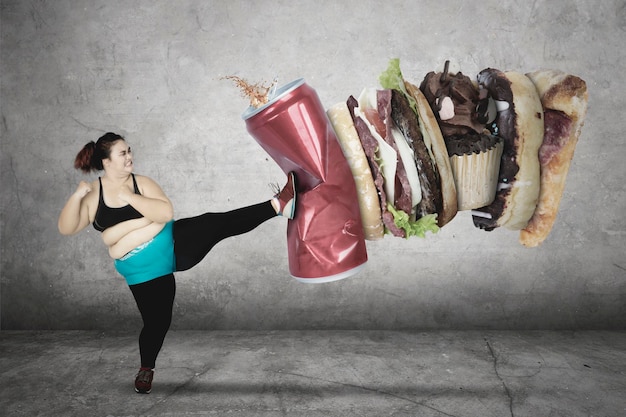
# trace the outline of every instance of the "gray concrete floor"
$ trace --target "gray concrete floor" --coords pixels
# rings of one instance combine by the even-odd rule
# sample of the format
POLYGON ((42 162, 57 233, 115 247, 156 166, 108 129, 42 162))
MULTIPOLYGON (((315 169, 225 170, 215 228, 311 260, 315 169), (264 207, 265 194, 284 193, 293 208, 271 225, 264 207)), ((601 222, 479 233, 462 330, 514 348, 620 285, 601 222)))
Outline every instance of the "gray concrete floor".
POLYGON ((77 331, 18 332, 4 330, 0 335, 0 416, 6 416, 406 416, 533 416, 586 416, 614 417, 626 415, 626 332, 591 331, 587 332, 476 332, 316 331, 229 332, 171 331, 157 363, 152 394, 137 395, 132 387, 138 360, 136 335, 77 331))

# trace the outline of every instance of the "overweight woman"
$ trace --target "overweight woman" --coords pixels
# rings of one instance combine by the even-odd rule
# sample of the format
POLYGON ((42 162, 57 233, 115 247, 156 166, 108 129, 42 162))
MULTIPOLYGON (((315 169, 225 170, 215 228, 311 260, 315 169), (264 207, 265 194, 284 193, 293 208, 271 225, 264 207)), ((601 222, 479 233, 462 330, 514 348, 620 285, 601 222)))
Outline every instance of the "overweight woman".
POLYGON ((135 299, 143 321, 139 342, 141 364, 135 380, 135 390, 139 393, 150 393, 156 360, 171 322, 176 287, 173 272, 186 270, 199 263, 216 244, 225 238, 248 232, 277 215, 292 219, 295 213, 296 199, 296 181, 293 173, 289 173, 287 184, 269 201, 223 213, 207 213, 191 218, 173 220, 173 205, 156 182, 148 177, 133 173, 133 159, 130 147, 122 136, 114 133, 107 133, 94 142, 90 142, 77 154, 74 166, 84 172, 103 171, 102 175, 92 182, 81 181, 62 209, 58 223, 59 231, 65 235, 76 234, 91 224, 99 231, 118 272, 124 277, 135 299))

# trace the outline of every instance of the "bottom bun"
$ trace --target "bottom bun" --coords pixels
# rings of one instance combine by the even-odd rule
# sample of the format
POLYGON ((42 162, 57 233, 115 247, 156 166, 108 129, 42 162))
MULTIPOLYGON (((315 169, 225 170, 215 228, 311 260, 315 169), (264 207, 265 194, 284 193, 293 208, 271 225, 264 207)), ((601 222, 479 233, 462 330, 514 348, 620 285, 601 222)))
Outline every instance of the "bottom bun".
POLYGON ((372 173, 348 108, 347 104, 342 102, 334 105, 327 110, 327 114, 336 134, 339 143, 348 163, 356 185, 358 202, 361 214, 365 239, 370 240, 378 240, 383 238, 385 229, 382 220, 382 213, 379 199, 372 173))

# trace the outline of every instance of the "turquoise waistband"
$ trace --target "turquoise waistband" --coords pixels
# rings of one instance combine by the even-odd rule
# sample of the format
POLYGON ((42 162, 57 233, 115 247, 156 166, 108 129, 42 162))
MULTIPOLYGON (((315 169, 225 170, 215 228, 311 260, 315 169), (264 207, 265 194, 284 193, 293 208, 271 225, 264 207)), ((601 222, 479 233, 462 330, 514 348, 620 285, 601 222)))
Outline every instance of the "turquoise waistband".
POLYGON ((176 266, 174 250, 173 227, 174 221, 170 221, 165 226, 160 233, 156 235, 153 239, 137 247, 123 257, 115 260, 115 268, 126 280, 129 286, 142 283, 175 272, 176 266))

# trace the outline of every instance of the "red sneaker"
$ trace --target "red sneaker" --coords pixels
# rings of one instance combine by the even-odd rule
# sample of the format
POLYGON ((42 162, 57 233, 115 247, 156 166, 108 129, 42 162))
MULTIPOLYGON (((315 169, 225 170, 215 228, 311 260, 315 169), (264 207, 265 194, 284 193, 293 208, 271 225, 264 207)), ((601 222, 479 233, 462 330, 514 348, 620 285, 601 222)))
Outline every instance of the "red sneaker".
POLYGON ((277 211, 278 215, 285 217, 288 219, 293 219, 295 215, 296 203, 296 198, 297 194, 296 189, 296 180, 294 171, 288 174, 288 181, 286 185, 274 197, 277 201, 279 207, 277 211))
POLYGON ((140 368, 135 380, 135 392, 143 394, 149 394, 151 391, 153 377, 154 371, 149 368, 140 368))

